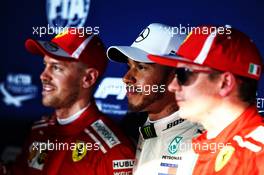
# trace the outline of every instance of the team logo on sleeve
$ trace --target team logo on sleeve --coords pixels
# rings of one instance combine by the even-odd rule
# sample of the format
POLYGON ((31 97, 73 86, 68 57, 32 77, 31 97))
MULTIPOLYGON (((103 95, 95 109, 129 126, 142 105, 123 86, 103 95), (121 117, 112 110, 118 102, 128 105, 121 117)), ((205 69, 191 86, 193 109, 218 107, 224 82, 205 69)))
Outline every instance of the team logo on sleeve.
POLYGON ((235 150, 235 148, 231 146, 227 146, 222 149, 221 150, 218 154, 216 158, 215 165, 215 171, 217 172, 221 170, 228 162, 231 158, 235 150))
POLYGON ((75 162, 77 162, 83 159, 87 153, 87 150, 84 142, 78 141, 75 143, 74 151, 73 149, 72 154, 72 160, 75 162))
POLYGON ((168 150, 170 154, 175 154, 177 151, 179 147, 179 145, 183 137, 177 136, 171 141, 171 143, 169 145, 168 150))

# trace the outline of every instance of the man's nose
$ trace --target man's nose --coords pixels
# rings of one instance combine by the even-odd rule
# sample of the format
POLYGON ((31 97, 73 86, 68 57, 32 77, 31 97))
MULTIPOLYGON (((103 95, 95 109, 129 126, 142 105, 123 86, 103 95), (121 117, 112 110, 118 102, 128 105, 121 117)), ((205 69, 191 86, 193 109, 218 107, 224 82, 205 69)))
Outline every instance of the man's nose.
POLYGON ((47 67, 46 67, 40 75, 40 78, 42 82, 45 81, 50 81, 51 79, 51 77, 47 67))
POLYGON ((181 89, 181 87, 178 82, 177 77, 174 77, 173 79, 168 86, 168 90, 171 92, 175 93, 176 91, 180 91, 181 89))
POLYGON ((134 84, 136 82, 136 78, 134 76, 132 71, 130 70, 129 69, 125 75, 124 75, 122 80, 123 80, 124 83, 128 85, 129 84, 134 84))

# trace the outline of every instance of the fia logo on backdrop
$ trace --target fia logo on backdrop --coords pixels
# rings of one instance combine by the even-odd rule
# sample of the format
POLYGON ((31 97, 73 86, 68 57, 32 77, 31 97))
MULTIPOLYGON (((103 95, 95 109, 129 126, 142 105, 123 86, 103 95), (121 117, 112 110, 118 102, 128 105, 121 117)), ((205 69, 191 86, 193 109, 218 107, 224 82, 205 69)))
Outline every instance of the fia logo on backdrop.
POLYGON ((7 106, 13 106, 17 108, 18 108, 22 107, 25 102, 37 97, 38 87, 32 83, 32 75, 19 73, 17 74, 13 74, 9 73, 11 74, 7 74, 5 82, 0 82, 0 94, 2 94, 2 99, 3 103, 7 106))
POLYGON ((88 14, 90 6, 90 0, 47 0, 46 3, 46 10, 48 22, 51 26, 56 27, 83 27, 86 21, 88 14))

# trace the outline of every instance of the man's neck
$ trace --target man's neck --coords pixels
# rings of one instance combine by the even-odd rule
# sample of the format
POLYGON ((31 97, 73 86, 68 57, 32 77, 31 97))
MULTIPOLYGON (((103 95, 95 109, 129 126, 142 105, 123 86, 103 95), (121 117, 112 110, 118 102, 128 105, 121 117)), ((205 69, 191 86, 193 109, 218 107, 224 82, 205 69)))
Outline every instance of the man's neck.
POLYGON ((235 120, 244 112, 248 105, 246 104, 237 104, 223 103, 223 104, 219 106, 204 119, 201 123, 207 131, 207 139, 211 139, 217 137, 218 134, 222 131, 235 120))
POLYGON ((58 118, 62 119, 66 119, 73 115, 88 105, 90 102, 86 100, 87 101, 82 100, 84 101, 79 101, 68 107, 56 109, 55 112, 55 113, 57 117, 58 118))
POLYGON ((149 112, 149 119, 152 121, 158 120, 169 116, 173 113, 177 111, 178 109, 178 107, 173 103, 171 103, 163 107, 161 111, 153 113, 149 112))

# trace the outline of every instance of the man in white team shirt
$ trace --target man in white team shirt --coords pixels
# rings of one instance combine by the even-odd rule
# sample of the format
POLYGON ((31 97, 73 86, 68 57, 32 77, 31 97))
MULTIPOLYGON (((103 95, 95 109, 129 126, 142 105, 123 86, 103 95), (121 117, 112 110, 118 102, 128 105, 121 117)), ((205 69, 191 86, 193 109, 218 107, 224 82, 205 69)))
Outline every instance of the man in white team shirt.
POLYGON ((172 27, 155 23, 150 25, 141 32, 138 37, 131 46, 111 46, 107 51, 107 55, 110 60, 123 63, 127 63, 128 67, 128 72, 124 75, 123 80, 126 85, 127 91, 127 96, 130 110, 134 112, 148 112, 148 118, 144 125, 140 129, 140 134, 136 156, 136 162, 133 171, 135 175, 177 174, 186 175, 191 174, 191 170, 195 163, 194 153, 191 147, 191 139, 198 135, 198 126, 180 118, 177 111, 178 107, 176 103, 173 99, 173 95, 167 89, 168 84, 175 77, 173 69, 156 64, 147 58, 147 54, 152 53, 161 55, 170 53, 176 50, 186 37, 185 35, 177 35, 172 33, 172 27))

